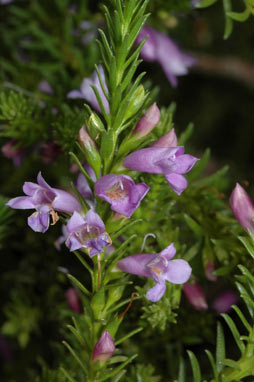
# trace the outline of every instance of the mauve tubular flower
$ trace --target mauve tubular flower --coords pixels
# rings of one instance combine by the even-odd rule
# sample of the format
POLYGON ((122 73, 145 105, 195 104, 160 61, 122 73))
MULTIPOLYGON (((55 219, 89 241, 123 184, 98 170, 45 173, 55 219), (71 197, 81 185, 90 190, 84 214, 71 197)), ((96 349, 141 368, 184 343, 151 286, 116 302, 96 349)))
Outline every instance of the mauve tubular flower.
POLYGON ((129 218, 133 213, 139 206, 141 201, 146 195, 150 188, 144 183, 135 184, 133 180, 129 176, 121 175, 110 174, 102 177, 95 183, 95 193, 102 199, 106 201, 111 204, 111 209, 116 212, 129 218))
MULTIPOLYGON (((98 72, 94 71, 91 78, 85 78, 82 82, 80 90, 74 90, 70 92, 67 94, 67 98, 76 99, 76 98, 80 98, 84 99, 91 104, 92 107, 99 112, 101 112, 101 110, 96 97, 92 88, 91 85, 95 85, 97 88, 102 100, 104 106, 107 113, 109 113, 109 105, 107 100, 102 90, 97 73, 98 72)), ((101 75, 103 84, 106 91, 107 91, 107 85, 106 87, 105 77, 103 69, 101 65, 98 66, 101 75)))
POLYGON ((213 282, 217 281, 217 276, 212 273, 216 270, 216 268, 215 263, 210 261, 208 261, 205 266, 205 275, 208 280, 213 282))
POLYGON ((202 289, 199 284, 196 282, 192 284, 188 283, 184 284, 183 289, 184 294, 187 299, 193 307, 197 310, 205 310, 209 307, 208 306, 205 295, 202 289))
POLYGON ((192 269, 186 261, 181 259, 171 260, 174 257, 176 250, 172 242, 166 249, 157 254, 136 254, 125 258, 119 261, 117 265, 118 268, 125 272, 150 278, 156 282, 156 285, 147 292, 146 296, 148 300, 155 302, 161 299, 165 292, 166 288, 165 280, 175 284, 181 284, 186 282, 190 277, 192 269))
POLYGON ((21 163, 24 155, 24 151, 21 147, 17 147, 15 146, 16 142, 15 140, 11 140, 8 142, 3 146, 2 145, 1 151, 4 157, 9 158, 7 159, 12 159, 15 166, 20 166, 21 163))
POLYGON ((71 218, 69 220, 67 224, 67 230, 69 234, 66 242, 66 246, 72 251, 82 248, 86 248, 88 251, 90 257, 92 257, 103 252, 105 246, 108 246, 112 244, 112 242, 109 236, 105 230, 105 226, 100 216, 91 209, 87 213, 85 217, 84 217, 79 213, 75 211, 71 218))
POLYGON ((39 90, 45 93, 52 95, 54 94, 54 90, 53 89, 49 83, 48 81, 44 80, 43 80, 39 82, 38 87, 39 90))
POLYGON ((167 78, 173 87, 177 87, 177 76, 181 76, 188 73, 188 68, 195 63, 195 59, 189 55, 182 52, 179 48, 167 35, 152 28, 145 25, 141 31, 137 39, 137 43, 140 43, 147 36, 149 37, 141 50, 141 56, 145 61, 152 62, 158 62, 161 66, 167 78))
POLYGON ((77 290, 74 288, 69 288, 66 292, 65 297, 66 295, 66 300, 71 310, 77 313, 81 313, 82 311, 81 300, 77 290))
POLYGON ((215 299, 212 304, 212 308, 216 310, 218 314, 224 313, 228 313, 230 310, 232 305, 236 304, 239 299, 239 298, 236 292, 230 290, 225 292, 224 292, 215 299))
POLYGON ((46 182, 39 171, 37 178, 38 184, 31 182, 25 182, 23 186, 23 191, 27 196, 16 197, 10 200, 6 205, 15 209, 37 209, 28 219, 28 225, 36 232, 46 232, 49 226, 51 214, 54 225, 58 221, 58 216, 55 211, 63 212, 71 214, 75 211, 81 211, 81 205, 74 196, 65 191, 59 189, 53 188, 46 183, 46 182))
POLYGON ((254 203, 248 194, 241 185, 237 183, 230 197, 229 202, 231 208, 236 218, 240 224, 247 232, 249 231, 253 233, 254 231, 254 203))
POLYGON ((182 175, 190 171, 198 159, 192 155, 184 154, 184 146, 179 146, 177 147, 153 147, 142 149, 132 153, 125 158, 123 164, 126 168, 137 171, 158 174, 164 174, 171 188, 179 195, 185 190, 188 184, 187 180, 182 175))
POLYGON ((147 110, 144 115, 140 120, 137 125, 134 131, 133 130, 133 135, 137 134, 138 138, 141 138, 147 136, 159 122, 160 120, 160 111, 156 103, 153 103, 147 110))
POLYGON ((105 330, 93 349, 93 353, 92 358, 94 362, 99 361, 105 362, 111 358, 115 351, 115 346, 113 338, 107 330, 105 330))

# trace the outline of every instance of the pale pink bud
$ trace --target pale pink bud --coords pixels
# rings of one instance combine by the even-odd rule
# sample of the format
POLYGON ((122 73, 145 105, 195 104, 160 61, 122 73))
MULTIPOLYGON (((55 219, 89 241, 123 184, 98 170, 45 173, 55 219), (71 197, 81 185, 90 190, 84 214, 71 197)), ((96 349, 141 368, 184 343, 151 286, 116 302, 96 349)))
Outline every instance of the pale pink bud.
POLYGON ((153 103, 147 110, 144 115, 140 120, 137 125, 134 131, 133 130, 133 135, 136 134, 138 135, 138 139, 144 137, 149 134, 158 123, 159 123, 160 119, 160 111, 156 103, 153 103))
POLYGON ((197 310, 205 310, 208 308, 208 304, 207 304, 205 295, 199 284, 196 282, 192 284, 188 283, 185 283, 183 287, 183 291, 185 295, 185 296, 192 306, 197 310))
POLYGON ((246 191, 237 183, 231 195, 229 200, 230 206, 236 218, 242 227, 247 231, 254 232, 254 204, 253 202, 246 191))
POLYGON ((66 299, 69 306, 71 310, 77 313, 81 313, 82 311, 81 302, 80 297, 76 289, 74 288, 69 288, 66 292, 66 299))
POLYGON ((155 142, 153 143, 152 147, 166 147, 164 148, 176 147, 178 143, 174 128, 172 128, 169 132, 160 138, 155 142))
POLYGON ((213 282, 217 281, 217 276, 212 273, 216 270, 215 263, 212 262, 208 260, 208 261, 205 266, 205 275, 208 280, 213 282))
POLYGON ((80 144, 82 148, 87 149, 90 151, 93 151, 96 146, 94 141, 93 140, 89 135, 87 131, 85 126, 83 125, 79 131, 78 138, 80 144))
POLYGON ((11 140, 5 144, 1 149, 3 156, 9 159, 12 159, 14 163, 14 165, 19 166, 21 163, 24 152, 24 151, 21 147, 17 147, 16 145, 16 141, 15 140, 11 140))
POLYGON ((100 338, 96 344, 94 348, 92 357, 93 361, 100 361, 104 362, 110 359, 114 353, 115 351, 115 346, 113 338, 107 330, 105 330, 100 338))
POLYGON ((230 312, 231 306, 237 303, 238 299, 239 299, 237 293, 231 290, 223 293, 216 298, 212 304, 213 309, 215 309, 216 310, 218 314, 230 312))
POLYGON ((60 153, 60 148, 56 143, 52 142, 48 142, 43 144, 40 150, 40 152, 43 163, 48 164, 50 164, 60 153))

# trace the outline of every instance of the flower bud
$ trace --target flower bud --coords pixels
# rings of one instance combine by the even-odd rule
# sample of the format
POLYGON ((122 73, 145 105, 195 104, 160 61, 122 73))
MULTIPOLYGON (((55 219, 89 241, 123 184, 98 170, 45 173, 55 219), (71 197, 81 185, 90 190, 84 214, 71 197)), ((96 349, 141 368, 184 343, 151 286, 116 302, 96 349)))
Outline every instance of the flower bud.
POLYGON ((82 311, 81 302, 80 297, 76 289, 74 288, 69 288, 66 292, 66 298, 69 308, 73 311, 77 313, 81 313, 82 311))
POLYGON ((21 163, 24 152, 22 148, 16 146, 16 142, 15 140, 11 140, 5 144, 1 149, 3 156, 9 159, 12 159, 15 166, 19 166, 21 163))
POLYGON ((237 183, 231 195, 229 200, 230 206, 236 218, 242 227, 247 231, 254 232, 254 204, 253 202, 245 190, 237 183))
POLYGON ((224 292, 217 297, 212 304, 212 308, 216 310, 218 314, 230 312, 231 306, 235 304, 238 300, 238 298, 237 293, 231 290, 229 291, 224 292))
POLYGON ((82 126, 79 132, 78 137, 79 142, 82 148, 87 161, 90 166, 91 166, 95 173, 97 178, 101 177, 100 176, 101 164, 101 158, 95 143, 88 133, 85 126, 82 126))
POLYGON ((196 282, 192 283, 194 284, 186 283, 184 284, 183 289, 184 294, 187 299, 193 307, 197 310, 205 310, 208 308, 208 304, 207 304, 205 295, 199 284, 196 282))
POLYGON ((129 101, 128 108, 127 106, 127 111, 125 116, 125 120, 129 119, 131 117, 139 110, 141 106, 144 102, 145 98, 145 91, 143 86, 141 85, 139 85, 133 94, 129 101))
POLYGON ((212 273, 216 270, 215 263, 212 262, 208 260, 208 261, 205 266, 205 275, 208 280, 213 282, 217 281, 217 276, 212 273))
POLYGON ((137 125, 134 131, 133 130, 133 135, 137 134, 138 138, 141 138, 147 136, 159 122, 160 120, 160 111, 156 103, 153 103, 147 110, 144 115, 140 120, 137 125))
POLYGON ((115 349, 115 346, 114 341, 110 334, 106 329, 96 344, 94 348, 92 358, 94 362, 99 361, 104 362, 110 359, 114 353, 115 349))
POLYGON ((169 132, 160 138, 155 142, 153 143, 152 147, 162 147, 166 148, 175 147, 178 145, 177 136, 176 136, 174 128, 172 128, 169 132))

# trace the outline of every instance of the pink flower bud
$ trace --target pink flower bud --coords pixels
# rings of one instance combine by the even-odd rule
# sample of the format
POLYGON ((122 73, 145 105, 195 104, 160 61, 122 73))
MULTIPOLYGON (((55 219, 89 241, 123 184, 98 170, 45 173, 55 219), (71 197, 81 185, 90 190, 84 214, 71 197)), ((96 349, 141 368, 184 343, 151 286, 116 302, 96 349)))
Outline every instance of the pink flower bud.
POLYGON ((178 143, 174 128, 172 128, 169 132, 160 138, 154 143, 153 143, 152 147, 166 147, 164 148, 176 147, 178 143))
POLYGON ((92 358, 94 362, 97 361, 105 362, 111 358, 115 351, 115 346, 113 338, 107 330, 105 330, 100 338, 96 344, 94 348, 92 358))
POLYGON ((207 304, 205 295, 199 284, 196 281, 194 284, 186 283, 184 284, 183 289, 185 296, 192 306, 197 310, 205 310, 208 308, 208 304, 207 304))
POLYGON ((78 293, 76 289, 74 288, 69 288, 66 292, 66 299, 69 306, 71 310, 77 313, 81 313, 82 312, 81 301, 78 293))
POLYGON ((213 282, 217 281, 217 276, 212 273, 216 270, 215 263, 212 262, 208 260, 208 261, 205 266, 205 275, 208 280, 213 282))
POLYGON ((15 140, 11 140, 5 144, 1 149, 3 156, 9 159, 12 159, 15 166, 19 166, 21 163, 24 152, 24 150, 20 147, 16 147, 16 142, 15 140))
POLYGON ((247 231, 254 232, 254 204, 253 202, 245 190, 237 183, 231 195, 229 200, 230 206, 236 218, 242 227, 247 231))
POLYGON ((87 131, 85 126, 83 125, 79 131, 78 138, 80 144, 83 149, 86 150, 92 151, 94 150, 96 146, 94 141, 93 140, 89 135, 87 131))
POLYGON ((231 290, 229 291, 224 292, 217 297, 212 304, 213 309, 215 309, 216 310, 218 314, 230 312, 231 306, 235 304, 238 300, 238 298, 237 293, 231 290))
POLYGON ((158 123, 159 123, 160 119, 160 111, 156 103, 153 103, 153 105, 147 109, 147 110, 144 115, 140 120, 137 125, 134 131, 133 130, 133 135, 136 134, 138 135, 138 139, 144 137, 149 134, 158 123))

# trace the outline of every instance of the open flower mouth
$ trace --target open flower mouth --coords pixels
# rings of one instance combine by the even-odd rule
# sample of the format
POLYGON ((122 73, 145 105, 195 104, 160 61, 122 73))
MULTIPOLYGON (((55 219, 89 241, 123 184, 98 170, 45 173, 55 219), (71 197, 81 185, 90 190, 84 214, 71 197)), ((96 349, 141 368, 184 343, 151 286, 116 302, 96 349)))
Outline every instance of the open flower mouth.
POLYGON ((127 190, 125 190, 123 183, 120 181, 116 183, 110 188, 106 191, 107 196, 112 200, 120 200, 125 198, 129 195, 128 194, 127 190))
POLYGON ((92 226, 88 224, 83 224, 85 225, 81 227, 81 229, 74 233, 76 237, 80 242, 82 244, 86 243, 86 242, 96 238, 100 235, 101 232, 99 228, 95 226, 92 226))

